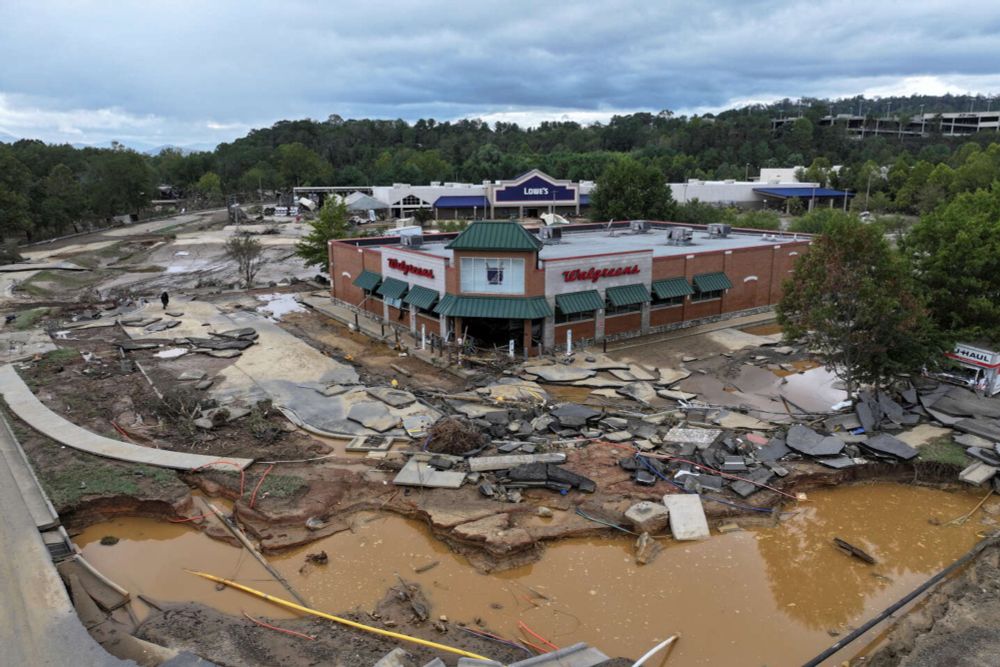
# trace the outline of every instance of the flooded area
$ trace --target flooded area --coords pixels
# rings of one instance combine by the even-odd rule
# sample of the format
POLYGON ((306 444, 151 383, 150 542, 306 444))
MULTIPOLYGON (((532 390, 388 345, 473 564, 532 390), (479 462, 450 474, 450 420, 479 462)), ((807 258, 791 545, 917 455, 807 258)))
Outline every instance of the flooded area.
MULTIPOLYGON (((664 542, 665 550, 650 566, 635 565, 631 538, 626 536, 563 540, 550 546, 539 562, 499 574, 482 575, 428 534, 423 525, 394 516, 357 515, 351 530, 270 559, 314 607, 335 613, 355 608, 368 609, 401 577, 420 584, 433 605, 433 615, 473 624, 478 618, 495 633, 517 638, 519 620, 560 647, 584 640, 610 654, 634 658, 671 633, 683 636, 669 657, 669 665, 750 664, 797 664, 811 657, 967 551, 983 529, 978 517, 961 526, 940 526, 973 508, 977 495, 887 484, 877 484, 811 492, 807 501, 790 508, 782 524, 717 535, 704 542, 664 542), (834 536, 867 550, 878 562, 870 566, 832 547, 834 536), (304 565, 306 554, 324 550, 330 558, 327 565, 304 565)), ((90 527, 74 540, 93 565, 130 591, 164 601, 199 601, 231 614, 246 612, 282 618, 281 610, 232 590, 217 591, 214 585, 183 572, 183 568, 199 569, 233 579, 271 594, 288 596, 247 553, 209 538, 186 525, 129 518, 90 527), (106 534, 121 539, 113 547, 99 544, 106 534)))

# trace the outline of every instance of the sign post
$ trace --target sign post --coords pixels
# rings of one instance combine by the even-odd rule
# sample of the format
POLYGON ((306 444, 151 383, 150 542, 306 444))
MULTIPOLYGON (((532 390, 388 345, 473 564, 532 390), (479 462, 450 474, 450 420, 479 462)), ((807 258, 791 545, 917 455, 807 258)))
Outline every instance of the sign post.
POLYGON ((508 345, 508 352, 509 358, 513 359, 515 356, 515 340, 510 338, 508 345))
POLYGON ((427 342, 426 333, 426 325, 421 323, 421 350, 426 350, 426 340, 427 342))
POLYGON ((566 355, 569 356, 572 354, 572 329, 568 329, 566 332, 566 355))

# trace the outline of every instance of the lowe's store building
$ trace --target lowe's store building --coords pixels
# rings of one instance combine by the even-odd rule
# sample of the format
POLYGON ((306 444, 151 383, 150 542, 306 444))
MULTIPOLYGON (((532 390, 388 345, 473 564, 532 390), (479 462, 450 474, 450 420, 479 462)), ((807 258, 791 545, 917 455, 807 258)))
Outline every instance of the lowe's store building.
POLYGON ((491 348, 510 344, 526 355, 566 348, 567 341, 600 341, 641 335, 762 310, 776 303, 798 256, 808 250, 810 239, 712 225, 704 227, 642 221, 571 225, 528 230, 515 222, 475 222, 462 232, 397 237, 344 239, 329 242, 331 297, 415 335, 436 334, 449 341, 472 339, 476 347, 491 348))

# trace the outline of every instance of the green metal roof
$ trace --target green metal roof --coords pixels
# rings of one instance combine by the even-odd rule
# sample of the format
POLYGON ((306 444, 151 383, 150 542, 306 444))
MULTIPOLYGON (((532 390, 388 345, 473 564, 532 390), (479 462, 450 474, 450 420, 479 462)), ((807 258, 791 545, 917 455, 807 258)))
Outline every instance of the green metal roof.
POLYGON ((370 271, 364 270, 353 282, 354 285, 370 291, 374 291, 381 281, 381 275, 370 271))
POLYGON ((693 277, 694 286, 700 292, 707 292, 723 290, 732 288, 732 284, 726 275, 720 271, 712 273, 698 274, 693 277))
POLYGON ((422 286, 414 285, 403 299, 404 302, 426 310, 431 309, 439 297, 439 292, 422 286))
POLYGON ((391 277, 384 279, 381 285, 377 288, 377 293, 387 298, 394 299, 400 299, 407 290, 409 286, 406 282, 391 277))
POLYGON ((502 222, 482 221, 475 221, 445 247, 455 250, 474 250, 517 251, 534 252, 542 247, 542 242, 516 222, 506 221, 502 222))
POLYGON ((519 298, 466 296, 459 296, 446 294, 435 308, 435 312, 445 316, 460 317, 502 319, 535 319, 547 317, 553 315, 552 311, 544 297, 523 297, 519 298))
POLYGON ((631 285, 607 288, 606 293, 607 298, 614 306, 619 307, 637 304, 651 301, 651 296, 648 290, 644 284, 640 283, 631 285))
POLYGON ((652 284, 652 290, 659 299, 666 299, 685 296, 695 293, 693 289, 686 279, 682 277, 678 277, 655 281, 652 284))
POLYGON ((582 312, 592 311, 604 308, 604 303, 597 289, 561 295, 555 297, 557 307, 562 313, 567 315, 582 312))

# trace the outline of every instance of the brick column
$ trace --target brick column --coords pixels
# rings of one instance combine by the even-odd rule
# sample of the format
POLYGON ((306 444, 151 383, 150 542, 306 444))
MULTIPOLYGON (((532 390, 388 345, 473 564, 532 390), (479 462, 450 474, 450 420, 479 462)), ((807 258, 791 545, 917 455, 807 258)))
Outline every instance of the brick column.
POLYGON ((602 308, 595 311, 595 341, 599 342, 604 340, 605 334, 605 309, 602 308))
POLYGON ((641 305, 641 320, 640 329, 644 333, 648 332, 650 325, 650 320, 651 302, 643 302, 641 305))

